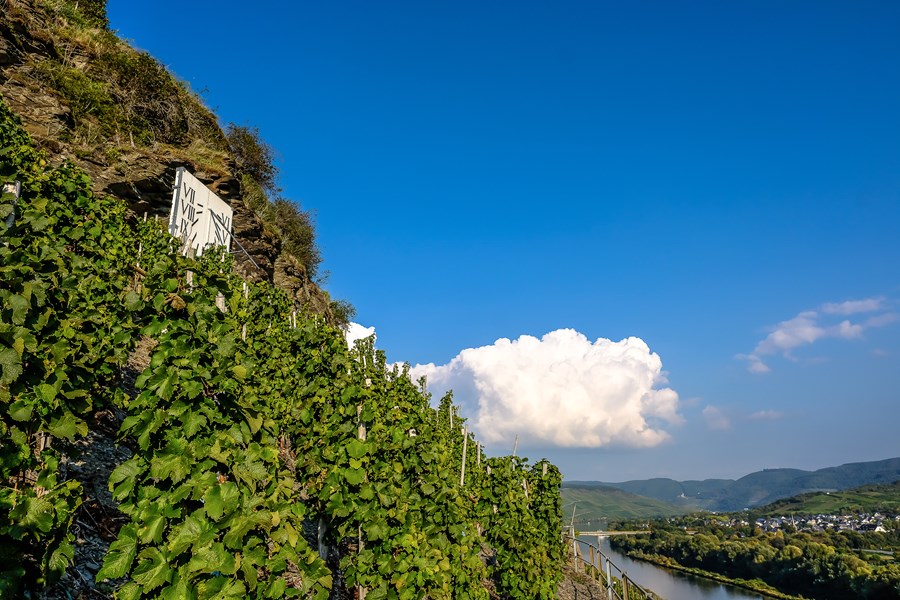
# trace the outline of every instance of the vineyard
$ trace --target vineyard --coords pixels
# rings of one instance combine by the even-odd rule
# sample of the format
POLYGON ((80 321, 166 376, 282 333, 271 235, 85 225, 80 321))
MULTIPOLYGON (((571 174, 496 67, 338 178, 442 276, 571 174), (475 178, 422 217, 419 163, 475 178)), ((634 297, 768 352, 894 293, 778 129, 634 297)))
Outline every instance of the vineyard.
POLYGON ((368 340, 348 349, 342 331, 301 310, 269 283, 247 283, 233 272, 230 254, 212 250, 195 260, 180 255, 178 242, 155 220, 132 219, 121 201, 92 194, 87 176, 71 165, 51 167, 0 101, 0 184, 21 181, 21 197, 3 194, 0 209, 0 597, 24 597, 58 581, 75 560, 73 522, 86 498, 79 482, 63 477, 59 466, 69 444, 85 436, 93 414, 104 409, 121 415, 120 442, 134 452, 112 472, 108 485, 125 518, 96 576, 100 591, 118 598, 345 598, 542 599, 555 597, 565 555, 561 541, 560 472, 545 460, 532 464, 520 457, 486 457, 448 394, 435 409, 422 381, 412 382, 405 367, 390 366, 368 340), (138 344, 150 349, 149 366, 125 386, 125 365, 138 344))

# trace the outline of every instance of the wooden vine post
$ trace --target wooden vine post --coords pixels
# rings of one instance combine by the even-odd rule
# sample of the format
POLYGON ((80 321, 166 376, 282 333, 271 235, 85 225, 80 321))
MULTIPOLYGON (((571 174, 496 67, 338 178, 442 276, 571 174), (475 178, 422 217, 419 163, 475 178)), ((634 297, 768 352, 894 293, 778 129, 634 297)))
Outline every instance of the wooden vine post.
MULTIPOLYGON (((249 297, 248 285, 246 281, 242 281, 242 289, 244 300, 247 301, 249 297)), ((247 334, 247 324, 243 322, 241 333, 242 341, 246 342, 247 334)))
POLYGON ((460 487, 463 487, 465 482, 466 457, 467 451, 467 444, 468 438, 467 427, 463 427, 463 438, 462 461, 461 468, 460 487))
MULTIPOLYGON (((358 439, 361 441, 365 441, 367 436, 367 429, 361 418, 363 410, 362 402, 359 402, 357 409, 358 433, 358 439)), ((364 542, 361 522, 358 526, 358 546, 357 550, 360 554, 364 549, 364 542)), ((357 598, 360 600, 365 600, 367 593, 367 588, 357 585, 357 598)), ((366 378, 366 386, 370 386, 370 379, 366 378)))

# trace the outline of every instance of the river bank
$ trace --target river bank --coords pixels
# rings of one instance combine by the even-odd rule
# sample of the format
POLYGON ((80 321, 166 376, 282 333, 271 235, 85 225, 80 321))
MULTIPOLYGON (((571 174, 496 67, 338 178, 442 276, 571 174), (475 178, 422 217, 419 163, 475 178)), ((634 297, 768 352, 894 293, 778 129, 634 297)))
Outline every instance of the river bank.
POLYGON ((695 568, 685 567, 667 557, 659 555, 648 554, 638 551, 626 554, 633 559, 646 562, 657 566, 677 571, 746 590, 760 594, 768 599, 781 600, 809 600, 802 596, 789 595, 778 590, 759 580, 732 579, 717 573, 695 568))

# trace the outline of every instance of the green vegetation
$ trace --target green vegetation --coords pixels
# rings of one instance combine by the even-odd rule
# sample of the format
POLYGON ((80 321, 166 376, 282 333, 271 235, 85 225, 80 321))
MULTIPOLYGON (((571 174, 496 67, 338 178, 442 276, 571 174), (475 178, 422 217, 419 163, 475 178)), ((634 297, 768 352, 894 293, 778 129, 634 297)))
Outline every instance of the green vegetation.
POLYGON ((564 554, 558 534, 562 525, 559 470, 544 460, 531 465, 519 457, 482 458, 449 396, 435 411, 422 383, 414 385, 404 368, 387 369, 384 356, 365 341, 348 350, 341 331, 310 315, 296 315, 286 295, 266 283, 248 285, 233 273, 228 256, 211 250, 196 261, 172 252, 177 245, 156 222, 128 223, 122 203, 92 194, 87 177, 69 165, 51 170, 0 101, 0 182, 22 181, 22 198, 4 195, 0 204, 0 551, 0 595, 21 597, 55 580, 73 560, 71 524, 83 496, 77 483, 58 478, 56 441, 86 436, 86 422, 98 407, 114 405, 126 414, 119 434, 136 452, 111 475, 109 487, 128 519, 110 548, 98 577, 121 598, 322 598, 353 595, 353 587, 367 589, 369 600, 419 598, 488 599, 490 586, 501 599, 548 599, 554 597, 564 554), (129 352, 140 335, 154 343, 149 366, 136 378, 134 398, 121 391, 118 379, 129 352))
POLYGON ((900 481, 887 485, 873 485, 842 491, 809 493, 774 502, 750 513, 761 516, 795 514, 830 514, 873 513, 878 512, 896 514, 900 514, 900 481))
POLYGON ((49 170, 45 158, 35 151, 6 108, 0 102, 0 184, 19 179, 24 195, 15 208, 10 194, 5 194, 0 204, 0 426, 0 596, 8 597, 21 581, 45 582, 59 576, 73 556, 72 537, 69 527, 82 498, 78 482, 58 480, 59 453, 51 441, 70 440, 87 434, 85 416, 117 399, 119 369, 132 342, 126 289, 129 279, 122 267, 128 259, 122 243, 130 238, 124 219, 124 206, 112 200, 93 197, 86 177, 68 164, 49 170), (9 217, 15 217, 11 227, 7 225, 9 217))
POLYGON ((582 523, 587 522, 598 523, 606 519, 614 520, 650 518, 684 514, 685 509, 674 505, 650 498, 628 493, 618 489, 602 486, 581 487, 576 484, 564 484, 562 491, 562 498, 565 505, 575 504, 577 508, 576 523, 582 523))
POLYGON ((201 141, 205 145, 220 151, 225 149, 225 140, 214 116, 185 84, 171 76, 165 68, 145 52, 134 50, 105 27, 105 2, 67 2, 58 0, 44 3, 44 7, 54 18, 51 27, 38 33, 51 39, 54 51, 51 56, 33 60, 31 66, 40 81, 59 95, 71 109, 73 127, 67 135, 69 141, 86 149, 111 141, 118 145, 145 146, 163 144, 185 148, 190 141, 201 141))
MULTIPOLYGON (((281 195, 277 185, 278 170, 274 163, 275 151, 262 140, 255 128, 231 125, 222 131, 214 114, 206 108, 200 98, 149 54, 134 49, 108 29, 105 1, 101 0, 42 0, 36 3, 43 12, 34 13, 32 4, 17 0, 8 0, 8 11, 26 24, 27 35, 46 41, 47 54, 30 54, 25 71, 43 87, 56 95, 69 110, 69 126, 60 133, 60 138, 72 145, 75 155, 117 163, 124 152, 134 149, 168 152, 212 172, 226 174, 233 170, 241 185, 244 202, 264 222, 264 227, 280 239, 282 251, 295 257, 303 266, 310 281, 318 281, 322 258, 315 239, 314 215, 281 195)), ((352 313, 352 306, 345 301, 331 305, 340 324, 352 313)))
MULTIPOLYGON (((274 163, 274 150, 262 140, 257 129, 232 124, 225 130, 230 152, 234 160, 237 172, 241 177, 244 201, 280 238, 285 251, 299 259, 306 269, 309 277, 314 280, 318 274, 322 258, 315 241, 315 231, 312 213, 301 209, 294 203, 279 196, 277 186, 278 170, 274 163)), ((345 303, 336 307, 341 315, 352 314, 352 307, 345 303)))
POLYGON ((796 532, 784 531, 768 532, 751 525, 732 525, 741 515, 712 517, 699 515, 653 522, 651 535, 615 538, 610 541, 614 547, 633 557, 702 574, 707 572, 728 580, 739 580, 740 585, 763 591, 763 586, 770 586, 784 593, 831 600, 858 598, 887 600, 900 597, 900 566, 889 551, 900 551, 900 529, 884 533, 844 531, 796 532), (888 550, 886 554, 867 552, 873 548, 888 550))

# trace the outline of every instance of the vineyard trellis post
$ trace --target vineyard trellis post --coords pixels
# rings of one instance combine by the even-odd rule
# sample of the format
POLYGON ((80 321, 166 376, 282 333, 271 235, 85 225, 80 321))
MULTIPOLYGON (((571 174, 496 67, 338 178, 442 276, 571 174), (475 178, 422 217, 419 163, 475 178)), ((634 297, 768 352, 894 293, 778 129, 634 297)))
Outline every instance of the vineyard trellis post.
POLYGON ((13 205, 13 209, 7 218, 6 223, 6 227, 11 228, 15 221, 15 209, 21 194, 21 181, 15 180, 17 181, 5 183, 2 191, 6 194, 10 194, 14 195, 13 205))
POLYGON ((463 487, 465 483, 465 477, 466 461, 467 447, 468 435, 467 426, 463 428, 463 438, 462 459, 461 466, 460 487, 463 487))
MULTIPOLYGON (((357 408, 358 434, 358 440, 365 442, 367 435, 367 429, 365 424, 362 420, 363 405, 361 401, 357 408)), ((361 521, 358 525, 357 538, 357 550, 358 554, 362 553, 364 549, 364 542, 361 521)), ((357 598, 360 600, 365 600, 368 589, 357 584, 357 598)), ((367 377, 366 381, 366 385, 369 386, 369 380, 367 377)))

